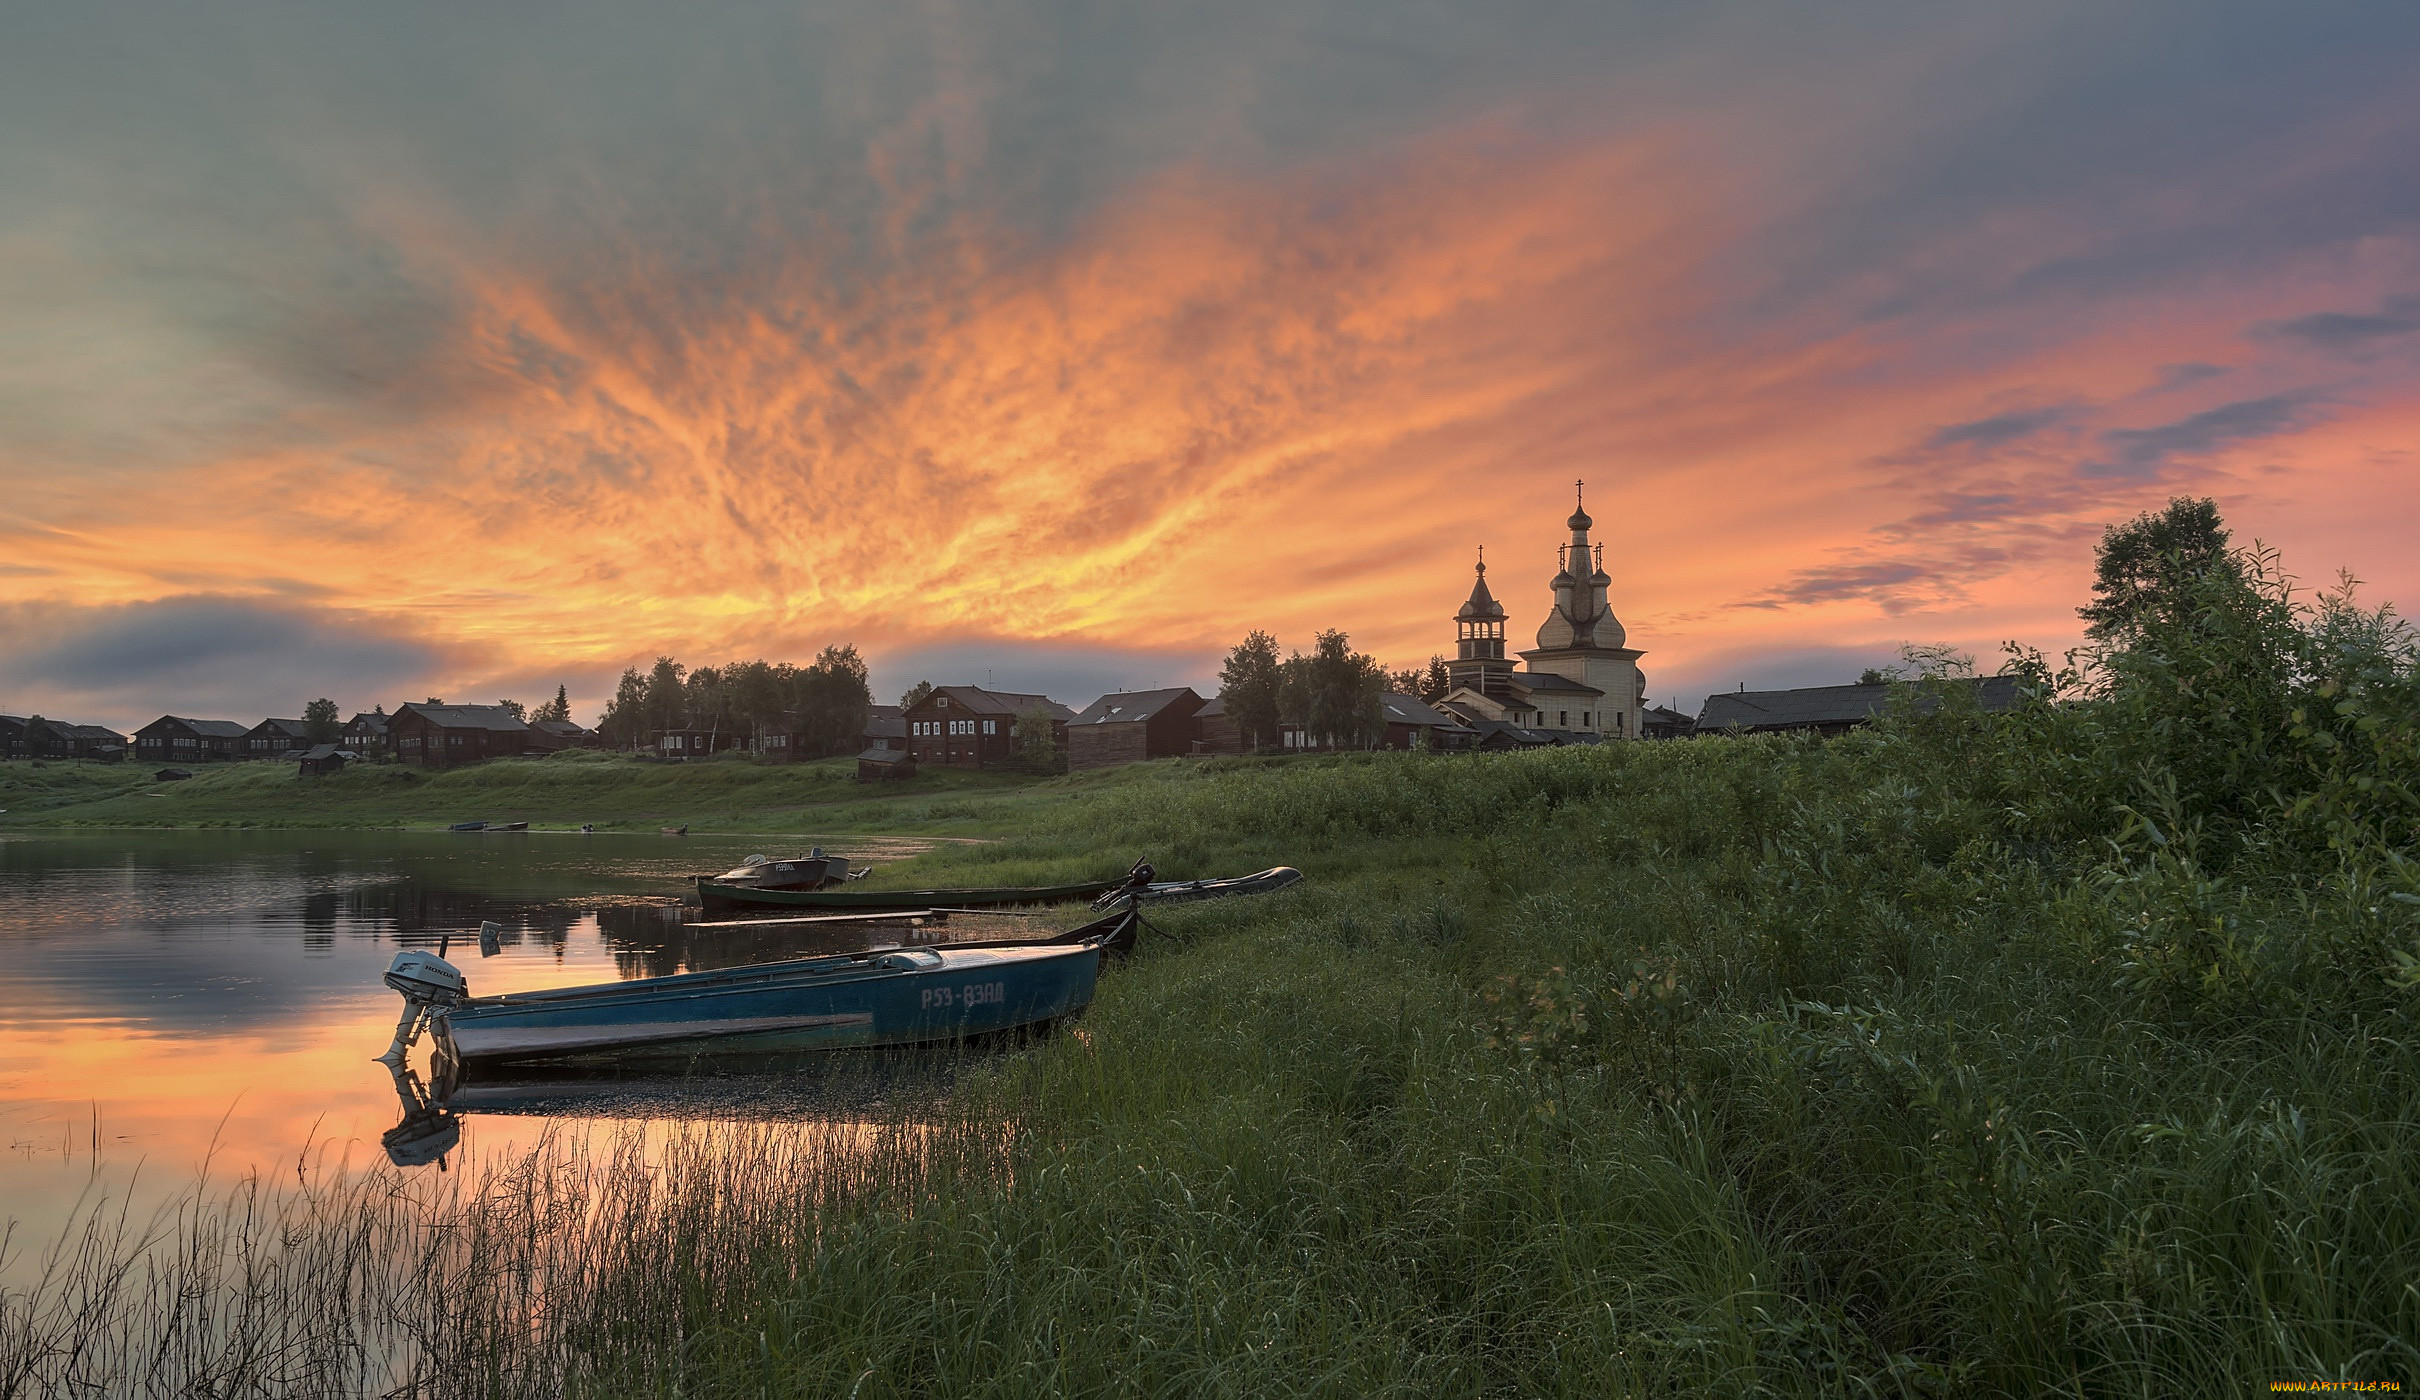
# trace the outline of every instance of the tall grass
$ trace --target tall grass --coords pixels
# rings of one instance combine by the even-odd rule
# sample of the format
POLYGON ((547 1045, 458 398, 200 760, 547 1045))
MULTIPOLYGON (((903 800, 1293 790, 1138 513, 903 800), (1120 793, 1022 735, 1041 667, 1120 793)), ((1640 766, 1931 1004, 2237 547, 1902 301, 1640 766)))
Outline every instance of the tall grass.
POLYGON ((243 1357, 396 1357, 413 1385, 660 1395, 1398 1394, 2189 1395, 2240 1393, 2273 1379, 2420 1380, 2420 1063, 2413 1023, 2420 917, 2413 853, 2420 666, 2393 620, 2256 582, 2251 596, 2210 599, 2195 629, 2038 685, 2067 697, 1995 717, 1945 702, 1837 741, 1721 740, 1468 758, 1398 755, 1157 765, 1025 791, 1019 839, 920 857, 918 881, 1071 879, 1147 853, 1178 874, 1295 862, 1313 878, 1287 895, 1155 913, 1167 936, 1109 979, 1080 1033, 961 1073, 920 1141, 866 1165, 817 1158, 775 1133, 648 1173, 626 1158, 301 1201, 308 1231, 261 1234, 257 1252, 180 1246, 176 1289, 93 1291, 125 1249, 80 1254, 8 1313, 9 1356, 64 1357, 91 1296, 95 1356, 151 1357, 161 1338, 260 1332, 243 1357), (282 1272, 208 1261, 301 1258, 291 1278, 350 1280, 323 1235, 426 1284, 308 1284, 386 1322, 290 1343, 282 1272))

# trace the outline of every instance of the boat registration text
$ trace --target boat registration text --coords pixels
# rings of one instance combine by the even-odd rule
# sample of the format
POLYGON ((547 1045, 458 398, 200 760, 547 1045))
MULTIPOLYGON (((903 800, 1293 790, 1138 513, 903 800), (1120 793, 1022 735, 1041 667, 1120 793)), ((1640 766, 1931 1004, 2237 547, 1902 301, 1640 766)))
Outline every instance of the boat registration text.
POLYGON ((939 987, 922 989, 922 1008, 947 1007, 971 1008, 1005 1002, 1005 984, 1001 982, 967 984, 960 987, 939 987))

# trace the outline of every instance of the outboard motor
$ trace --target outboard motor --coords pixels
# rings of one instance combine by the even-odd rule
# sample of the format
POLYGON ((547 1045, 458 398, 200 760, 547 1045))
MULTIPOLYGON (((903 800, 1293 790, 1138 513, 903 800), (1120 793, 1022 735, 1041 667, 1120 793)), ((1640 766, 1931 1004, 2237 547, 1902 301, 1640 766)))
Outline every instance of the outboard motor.
POLYGON ((1101 895, 1094 900, 1092 907, 1101 910, 1111 909, 1123 901, 1134 900, 1154 882, 1157 872, 1148 858, 1137 860, 1122 885, 1101 895))
POLYGON ((395 1166, 410 1168, 435 1162, 442 1172, 445 1168, 445 1156, 460 1144, 461 1121, 441 1100, 423 1091, 416 1076, 400 1064, 389 1064, 403 1112, 398 1124, 382 1134, 382 1146, 395 1166))
POLYGON ((395 1067, 403 1063, 409 1046, 417 1040, 429 1012, 434 1008, 458 1005, 468 1000, 467 982, 462 972, 437 954, 415 949, 396 954, 382 980, 405 998, 405 1008, 388 1051, 377 1060, 395 1067))

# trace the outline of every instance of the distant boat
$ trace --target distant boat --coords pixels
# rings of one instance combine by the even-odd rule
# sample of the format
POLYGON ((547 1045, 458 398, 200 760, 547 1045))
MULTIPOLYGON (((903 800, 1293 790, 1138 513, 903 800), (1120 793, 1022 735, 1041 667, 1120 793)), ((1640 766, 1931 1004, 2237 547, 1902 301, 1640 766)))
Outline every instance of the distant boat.
POLYGON ((483 831, 488 828, 488 823, 482 821, 459 822, 451 825, 446 830, 454 832, 474 832, 483 831))
POLYGON ((436 1041, 435 1070, 440 1079, 478 1068, 683 1061, 707 1054, 754 1054, 933 1044, 1051 1025, 1088 1007, 1104 959, 1131 950, 1140 929, 1140 915, 1128 908, 1047 939, 872 950, 623 982, 472 998, 461 970, 422 949, 398 953, 383 980, 406 997, 406 1013, 384 1062, 399 1066, 423 1022, 436 1041))
POLYGON ((489 823, 485 829, 491 831, 527 831, 530 823, 524 821, 501 823, 489 823))
POLYGON ((686 836, 688 832, 687 824, 677 827, 660 827, 660 834, 667 836, 686 836))
MULTIPOLYGON (((1146 903, 1177 903, 1273 892, 1290 886, 1304 879, 1302 872, 1291 866, 1280 866, 1246 876, 1171 882, 1153 882, 1135 893, 1146 903)), ((1103 899, 1115 899, 1115 892, 1103 899)))
POLYGON ((761 854, 751 854, 738 866, 718 876, 699 876, 698 881, 758 889, 812 889, 845 882, 853 877, 846 857, 826 855, 820 847, 813 847, 807 855, 776 860, 761 854))
POLYGON ((985 887, 912 890, 866 890, 859 888, 768 889, 701 877, 698 887, 705 915, 710 918, 748 911, 885 911, 992 908, 1088 902, 1128 887, 1126 881, 1097 881, 1046 887, 985 887))

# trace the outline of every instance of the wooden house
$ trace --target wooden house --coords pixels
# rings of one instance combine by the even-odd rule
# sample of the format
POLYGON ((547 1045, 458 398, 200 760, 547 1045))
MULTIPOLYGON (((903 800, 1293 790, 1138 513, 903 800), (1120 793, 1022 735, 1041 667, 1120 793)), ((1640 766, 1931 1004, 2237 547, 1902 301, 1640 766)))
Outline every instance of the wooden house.
POLYGON ((170 715, 161 717, 135 732, 135 752, 140 761, 184 763, 230 761, 244 757, 250 727, 236 722, 185 718, 170 715))
POLYGON ((2008 676, 1956 679, 1923 685, 1883 682, 1775 691, 1720 693, 1708 697, 1693 727, 1698 735, 1779 732, 1812 732, 1831 737, 1868 724, 1891 704, 1894 690, 1905 690, 1920 713, 1937 708, 1942 692, 1932 686, 1966 688, 1982 710, 1996 712, 2012 709, 2020 702, 2019 679, 2008 676))
POLYGON ((259 722, 246 734, 244 756, 252 759, 285 758, 313 747, 307 728, 302 720, 270 718, 259 722))
POLYGON ((416 703, 403 705, 388 718, 388 730, 396 758, 404 763, 436 770, 482 761, 550 750, 551 742, 501 705, 455 705, 416 703))
POLYGON ((538 745, 557 750, 571 748, 600 748, 603 742, 597 732, 566 719, 549 719, 533 722, 530 727, 538 745))
POLYGON ((324 744, 310 747, 296 755, 298 763, 298 777, 315 777, 337 772, 350 763, 360 761, 361 756, 337 744, 324 744))
POLYGON ((1182 755, 1192 752, 1200 732, 1196 717, 1205 703, 1190 687, 1105 694, 1067 723, 1065 751, 1069 771, 1182 755))
POLYGON ((869 746, 858 754, 856 762, 856 776, 859 781, 872 782, 902 780, 913 777, 916 771, 916 756, 906 748, 892 748, 869 746))
POLYGON ((1433 706, 1415 696, 1390 692, 1380 696, 1386 726, 1379 743, 1379 748, 1401 750, 1450 751, 1474 748, 1478 736, 1456 716, 1433 706))
POLYGON ((905 751, 908 746, 906 722, 900 707, 895 705, 876 704, 869 706, 868 715, 860 739, 860 749, 887 749, 905 751))
POLYGON ((941 686, 902 713, 909 750, 920 764, 955 767, 986 767, 1009 763, 1013 753, 1013 733, 1017 719, 1037 708, 1051 718, 1063 753, 1066 727, 1076 716, 1064 706, 1040 695, 992 691, 972 686, 941 686))
POLYGON ((1196 730, 1193 751, 1200 754, 1238 754, 1243 752, 1242 737, 1237 724, 1227 713, 1222 696, 1207 699, 1195 714, 1196 730))
POLYGON ((1643 711, 1642 736, 1649 739, 1670 739, 1691 737, 1695 731, 1695 721, 1691 716, 1666 706, 1652 706, 1643 711))
POLYGON ((344 749, 362 757, 383 756, 392 752, 388 731, 389 717, 381 711, 357 713, 344 725, 338 741, 344 749))
POLYGON ((129 744, 126 737, 100 726, 80 725, 38 717, 22 718, 0 717, 0 757, 54 760, 82 759, 115 762, 124 758, 129 744))
POLYGON ((664 758, 693 759, 708 757, 712 754, 747 749, 747 736, 742 732, 705 729, 677 729, 658 732, 655 741, 656 754, 664 758))
POLYGON ((31 757, 25 733, 29 721, 26 717, 0 715, 0 760, 17 759, 31 757))

